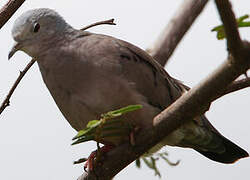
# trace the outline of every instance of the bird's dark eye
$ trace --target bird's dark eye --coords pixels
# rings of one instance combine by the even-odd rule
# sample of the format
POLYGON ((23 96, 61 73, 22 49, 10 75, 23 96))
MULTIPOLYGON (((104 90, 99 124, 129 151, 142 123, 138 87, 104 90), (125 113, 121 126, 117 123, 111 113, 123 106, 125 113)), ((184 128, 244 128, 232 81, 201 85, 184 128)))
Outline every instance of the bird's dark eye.
POLYGON ((39 31, 40 28, 40 24, 39 23, 35 23, 34 26, 33 32, 35 32, 35 33, 39 31))

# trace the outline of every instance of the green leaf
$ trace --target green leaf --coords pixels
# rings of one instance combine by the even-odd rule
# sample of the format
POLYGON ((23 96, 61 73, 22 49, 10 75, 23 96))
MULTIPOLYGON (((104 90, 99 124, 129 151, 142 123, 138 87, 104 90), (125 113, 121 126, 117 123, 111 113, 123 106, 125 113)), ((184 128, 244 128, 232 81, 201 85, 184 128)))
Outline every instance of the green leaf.
MULTIPOLYGON (((250 21, 243 21, 249 18, 249 15, 245 15, 243 16, 242 16, 236 19, 237 23, 237 25, 239 28, 244 27, 250 27, 250 21)), ((217 36, 216 34, 218 40, 221 40, 225 38, 226 36, 225 32, 224 27, 223 25, 220 25, 215 27, 210 31, 214 31, 217 32, 217 36)))
POLYGON ((141 168, 141 162, 139 157, 138 159, 136 159, 135 163, 137 168, 141 168))
POLYGON ((75 145, 80 143, 92 140, 94 140, 95 136, 93 135, 89 135, 91 136, 85 136, 78 139, 74 142, 70 145, 75 145))
MULTIPOLYGON (((82 130, 78 131, 77 135, 71 140, 76 140, 71 144, 74 145, 88 141, 93 140, 97 142, 97 152, 99 152, 100 146, 99 147, 99 142, 105 141, 105 138, 116 139, 116 137, 121 138, 119 137, 123 138, 124 136, 128 136, 130 131, 132 130, 132 125, 127 122, 128 121, 123 121, 122 116, 121 118, 117 118, 115 117, 121 116, 126 113, 134 111, 143 107, 140 105, 129 105, 129 106, 112 111, 109 112, 101 115, 101 119, 99 120, 95 120, 89 121, 85 128, 82 130)), ((87 159, 83 158, 76 161, 73 163, 76 164, 84 162, 87 159)), ((96 159, 97 161, 98 157, 98 155, 96 159)))
POLYGON ((85 130, 80 130, 77 135, 72 138, 72 140, 74 140, 81 137, 82 136, 86 134, 86 132, 87 132, 91 129, 83 129, 85 130))
MULTIPOLYGON (((148 157, 142 157, 139 159, 142 160, 143 160, 143 161, 147 167, 153 170, 156 176, 162 177, 161 176, 160 172, 157 167, 157 162, 162 159, 170 165, 172 166, 176 166, 178 165, 180 161, 179 160, 175 163, 171 162, 168 158, 168 153, 166 152, 162 152, 160 153, 156 153, 148 157)), ((136 161, 136 165, 139 169, 141 166, 142 165, 138 163, 142 163, 137 160, 136 161)))
POLYGON ((77 135, 75 137, 74 136, 72 140, 74 140, 83 136, 90 135, 88 134, 94 133, 95 129, 100 125, 100 120, 91 120, 93 121, 89 121, 85 129, 78 131, 77 135))
POLYGON ((89 122, 88 123, 85 129, 79 131, 75 137, 74 136, 73 140, 77 140, 71 144, 73 145, 92 140, 99 142, 101 140, 98 138, 113 137, 117 137, 126 135, 131 128, 130 124, 128 123, 124 123, 122 118, 117 119, 113 119, 126 113, 134 111, 143 107, 140 105, 129 105, 129 106, 121 108, 117 110, 111 111, 107 113, 101 115, 101 119, 99 120, 93 120, 89 122))
POLYGON ((107 117, 107 116, 111 118, 114 118, 122 115, 126 113, 134 111, 142 108, 142 105, 130 105, 125 107, 124 107, 117 110, 111 111, 103 115, 103 117, 107 117))
POLYGON ((159 159, 156 159, 151 156, 151 157, 148 158, 151 160, 149 160, 145 157, 142 158, 142 159, 147 166, 151 169, 154 170, 156 176, 162 177, 161 176, 161 175, 156 165, 156 161, 159 159))
POLYGON ((129 105, 129 106, 121 108, 117 110, 109 112, 112 114, 123 114, 137 110, 142 108, 142 105, 129 105))
POLYGON ((99 125, 100 124, 100 120, 93 120, 89 121, 86 127, 89 128, 93 128, 99 125))
POLYGON ((175 163, 171 162, 167 157, 164 156, 167 156, 163 154, 159 154, 160 157, 164 160, 165 160, 165 162, 169 164, 171 166, 177 166, 180 162, 180 160, 179 160, 175 163))
POLYGON ((93 134, 93 133, 95 129, 91 128, 87 128, 83 130, 80 130, 78 133, 72 140, 74 140, 78 138, 80 138, 87 135, 92 134, 93 134))
POLYGON ((237 22, 241 23, 242 22, 246 19, 249 18, 249 15, 245 14, 247 15, 244 15, 238 18, 237 21, 237 22))
POLYGON ((151 162, 147 160, 147 158, 146 157, 142 157, 142 159, 147 166, 151 169, 153 168, 153 166, 151 162))
POLYGON ((149 159, 151 159, 153 167, 154 172, 155 170, 155 175, 161 177, 161 175, 156 165, 156 161, 159 160, 152 157, 149 159))

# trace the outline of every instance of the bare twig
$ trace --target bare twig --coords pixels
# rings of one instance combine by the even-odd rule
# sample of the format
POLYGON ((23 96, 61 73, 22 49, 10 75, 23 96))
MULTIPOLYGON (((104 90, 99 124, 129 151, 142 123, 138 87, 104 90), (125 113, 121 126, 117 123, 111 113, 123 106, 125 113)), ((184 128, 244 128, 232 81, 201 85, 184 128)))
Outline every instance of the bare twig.
POLYGON ((232 82, 220 95, 219 94, 217 98, 219 98, 223 96, 233 92, 238 91, 245 88, 250 87, 250 79, 248 76, 247 78, 239 80, 232 82))
POLYGON ((33 64, 34 64, 35 60, 36 59, 32 59, 28 64, 23 71, 20 71, 20 73, 17 79, 9 91, 9 92, 5 99, 1 105, 0 110, 0 115, 3 112, 6 107, 10 105, 10 99, 13 93, 24 76, 33 64))
POLYGON ((3 26, 10 18, 16 11, 24 2, 26 0, 9 0, 2 8, 0 11, 0 30, 3 26))
MULTIPOLYGON (((227 39, 230 46, 230 51, 238 53, 232 53, 233 56, 229 56, 227 60, 213 73, 206 79, 183 95, 165 110, 154 118, 154 127, 150 129, 144 129, 138 134, 135 146, 132 147, 128 144, 123 144, 107 154, 106 159, 101 166, 96 166, 94 175, 91 171, 88 175, 81 177, 84 179, 96 179, 96 174, 99 179, 110 179, 128 165, 160 141, 170 133, 187 121, 203 113, 207 110, 207 105, 218 97, 237 77, 245 72, 249 69, 250 49, 250 45, 246 43, 242 43, 239 38, 232 37, 227 39), (238 46, 231 45, 235 43, 241 46, 238 46)), ((218 6, 219 13, 225 18, 222 18, 223 23, 234 24, 235 22, 234 16, 231 7, 227 6, 230 1, 223 0, 225 6, 218 6), (228 8, 225 12, 224 8, 228 8)), ((229 27, 225 25, 225 29, 229 28, 234 30, 226 30, 228 36, 231 31, 233 35, 238 36, 237 29, 235 25, 229 27)))
POLYGON ((147 50, 160 64, 164 66, 167 62, 170 57, 185 34, 190 27, 201 12, 205 6, 207 4, 208 0, 185 0, 181 5, 174 16, 160 35, 157 40, 155 44, 147 50))
POLYGON ((227 87, 224 93, 227 94, 240 90, 245 88, 250 87, 250 79, 249 77, 244 79, 236 81, 235 81, 227 87))
POLYGON ((108 19, 110 20, 101 21, 91 24, 79 30, 83 30, 83 31, 92 27, 99 25, 105 25, 103 24, 110 25, 117 25, 114 23, 114 19, 108 19))

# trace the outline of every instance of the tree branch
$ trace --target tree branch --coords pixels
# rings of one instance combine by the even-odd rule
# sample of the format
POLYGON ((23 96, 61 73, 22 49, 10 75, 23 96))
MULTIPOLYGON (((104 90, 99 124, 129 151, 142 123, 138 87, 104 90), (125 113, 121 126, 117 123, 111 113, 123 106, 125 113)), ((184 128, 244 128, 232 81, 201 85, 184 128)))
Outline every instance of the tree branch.
POLYGON ((207 4, 208 0, 185 0, 181 5, 174 16, 167 25, 166 27, 160 35, 155 43, 152 47, 148 48, 147 52, 163 66, 165 65, 179 43, 187 31, 201 12, 205 6, 207 4))
POLYGON ((2 8, 0 11, 0 29, 2 28, 5 23, 9 20, 19 7, 23 4, 25 0, 9 0, 2 8))
POLYGON ((227 0, 215 0, 216 5, 219 10, 220 17, 223 23, 224 28, 227 40, 227 46, 230 53, 239 61, 242 59, 241 57, 243 49, 243 44, 238 31, 236 19, 234 14, 231 10, 232 8, 231 3, 227 0))
POLYGON ((247 78, 235 81, 230 84, 216 99, 228 94, 234 92, 245 88, 250 87, 250 79, 248 76, 247 78))
POLYGON ((197 116, 202 114, 207 110, 207 106, 214 100, 239 76, 244 73, 249 69, 250 49, 249 43, 243 43, 238 35, 234 14, 231 8, 229 1, 223 0, 223 7, 221 4, 222 0, 217 0, 216 3, 221 5, 217 6, 217 7, 221 15, 227 37, 230 34, 237 37, 231 37, 227 39, 230 52, 232 53, 225 62, 203 81, 183 95, 166 109, 154 118, 154 127, 150 129, 143 129, 136 137, 136 142, 134 146, 128 144, 124 144, 116 148, 112 151, 106 154, 105 159, 101 165, 97 165, 94 172, 92 171, 86 175, 79 178, 79 180, 84 179, 88 180, 97 179, 110 179, 118 173, 129 164, 146 152, 149 149, 159 142, 165 137, 187 121, 192 119, 197 116), (234 43, 239 45, 235 47, 234 43))
POLYGON ((35 59, 32 59, 27 65, 23 71, 20 71, 20 73, 17 79, 9 91, 8 94, 5 99, 2 103, 0 107, 0 115, 3 112, 6 107, 10 105, 10 99, 13 93, 24 76, 30 68, 35 62, 35 59))

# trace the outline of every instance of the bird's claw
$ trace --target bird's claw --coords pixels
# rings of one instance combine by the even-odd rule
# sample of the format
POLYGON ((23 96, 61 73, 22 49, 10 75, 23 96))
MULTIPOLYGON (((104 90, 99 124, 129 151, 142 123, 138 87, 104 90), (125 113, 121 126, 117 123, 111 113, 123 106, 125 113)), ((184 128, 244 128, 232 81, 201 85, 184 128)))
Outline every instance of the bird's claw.
POLYGON ((112 145, 105 145, 98 150, 92 152, 88 158, 85 164, 84 165, 84 171, 87 172, 92 171, 94 170, 94 166, 95 162, 97 162, 98 161, 100 157, 99 156, 108 152, 115 147, 112 145))

